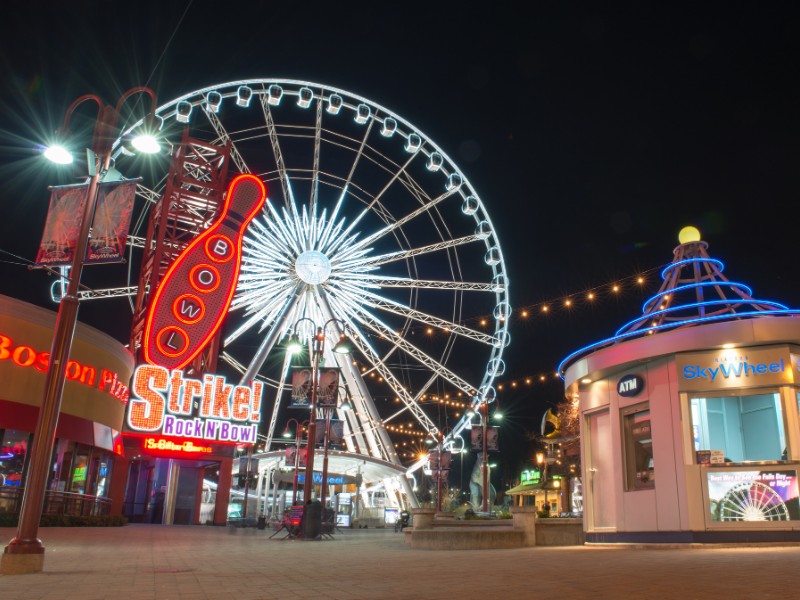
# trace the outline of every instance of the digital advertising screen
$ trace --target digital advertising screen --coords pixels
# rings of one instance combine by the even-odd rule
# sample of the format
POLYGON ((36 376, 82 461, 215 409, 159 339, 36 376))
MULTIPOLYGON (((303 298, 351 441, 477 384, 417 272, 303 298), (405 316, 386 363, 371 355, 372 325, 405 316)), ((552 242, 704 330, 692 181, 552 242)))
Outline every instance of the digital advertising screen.
POLYGON ((725 522, 791 521, 800 520, 800 507, 797 471, 738 471, 736 472, 711 472, 707 473, 709 505, 710 514, 712 521, 725 522))

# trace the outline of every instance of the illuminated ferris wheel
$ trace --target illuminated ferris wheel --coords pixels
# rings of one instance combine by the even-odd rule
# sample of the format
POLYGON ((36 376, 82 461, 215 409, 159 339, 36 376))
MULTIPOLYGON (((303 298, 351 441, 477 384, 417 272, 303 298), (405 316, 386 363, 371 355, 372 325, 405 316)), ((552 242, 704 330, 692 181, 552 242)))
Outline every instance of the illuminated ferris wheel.
MULTIPOLYGON (((382 106, 354 94, 317 83, 290 80, 256 79, 221 84, 192 92, 159 107, 158 114, 167 125, 188 127, 191 135, 214 144, 230 144, 230 171, 254 174, 267 184, 268 202, 246 231, 240 278, 222 338, 221 357, 246 380, 258 377, 276 382, 279 399, 290 363, 278 347, 288 333, 308 341, 320 325, 331 340, 346 332, 358 350, 352 357, 341 357, 325 347, 325 364, 340 367, 345 387, 356 410, 345 416, 352 450, 395 463, 399 462, 385 427, 392 419, 415 420, 429 433, 437 434, 437 427, 420 405, 424 398, 447 391, 473 405, 494 399, 493 379, 504 372, 503 352, 508 343, 508 281, 500 243, 486 208, 475 189, 446 153, 412 124, 382 106), (282 370, 280 376, 270 375, 278 364, 282 370)), ((466 424, 463 417, 447 437, 457 436, 466 424)), ((274 433, 278 402, 268 429, 270 439, 274 433)))

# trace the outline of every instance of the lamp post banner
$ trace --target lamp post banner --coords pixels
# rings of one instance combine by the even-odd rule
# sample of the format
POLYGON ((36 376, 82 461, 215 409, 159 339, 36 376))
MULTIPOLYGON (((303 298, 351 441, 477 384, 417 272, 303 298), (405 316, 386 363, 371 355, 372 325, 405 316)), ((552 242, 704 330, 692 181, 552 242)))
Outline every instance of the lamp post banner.
POLYGON ((119 262, 123 260, 126 249, 126 242, 130 225, 136 187, 138 179, 101 183, 98 187, 97 203, 92 228, 92 235, 87 248, 86 263, 100 263, 119 262))
POLYGON ((51 196, 43 234, 35 261, 35 265, 50 266, 68 266, 72 263, 78 239, 89 187, 89 183, 78 185, 51 187, 51 196))
POLYGON ((289 408, 310 408, 310 393, 313 382, 313 372, 311 367, 293 367, 291 389, 291 396, 289 404, 289 408))
POLYGON ((339 372, 339 368, 321 368, 319 371, 319 383, 317 399, 318 407, 323 408, 332 408, 336 407, 338 400, 339 372))
MULTIPOLYGON (((499 451, 498 438, 499 429, 496 427, 491 427, 487 429, 486 449, 489 451, 499 451)), ((476 428, 471 429, 471 449, 474 450, 479 451, 483 450, 483 433, 482 429, 476 428)))
POLYGON ((287 446, 285 450, 285 463, 287 466, 294 467, 296 458, 298 467, 306 467, 306 462, 307 452, 305 447, 301 447, 298 452, 296 446, 287 446))
POLYGON ((487 429, 487 436, 486 445, 488 451, 499 451, 498 438, 499 440, 499 428, 494 426, 487 429))

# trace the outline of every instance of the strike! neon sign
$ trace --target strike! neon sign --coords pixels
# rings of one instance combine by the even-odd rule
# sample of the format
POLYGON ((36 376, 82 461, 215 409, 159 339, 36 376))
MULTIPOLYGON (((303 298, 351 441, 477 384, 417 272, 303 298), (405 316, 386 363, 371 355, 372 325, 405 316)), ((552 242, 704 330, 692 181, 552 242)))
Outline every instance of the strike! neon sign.
POLYGON ((166 436, 233 443, 255 443, 260 414, 263 384, 257 381, 250 387, 227 384, 225 377, 207 374, 201 380, 185 378, 180 370, 170 371, 166 368, 154 365, 139 365, 134 374, 127 414, 127 423, 131 429, 138 432, 157 433, 166 436))

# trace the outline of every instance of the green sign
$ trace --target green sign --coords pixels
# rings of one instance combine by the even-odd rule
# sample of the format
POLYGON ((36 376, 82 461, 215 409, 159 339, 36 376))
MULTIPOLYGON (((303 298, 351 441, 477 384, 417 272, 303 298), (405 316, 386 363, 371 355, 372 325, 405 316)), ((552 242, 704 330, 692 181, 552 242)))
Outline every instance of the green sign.
POLYGON ((541 471, 537 469, 532 469, 521 472, 520 479, 521 484, 538 484, 541 480, 541 471))

